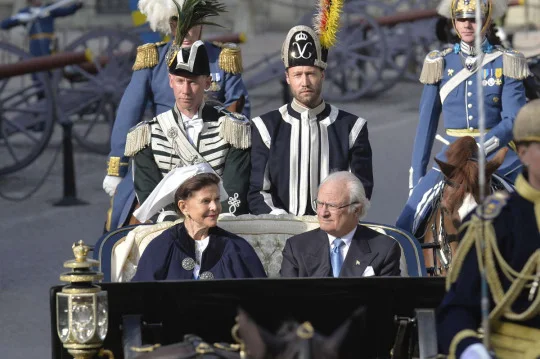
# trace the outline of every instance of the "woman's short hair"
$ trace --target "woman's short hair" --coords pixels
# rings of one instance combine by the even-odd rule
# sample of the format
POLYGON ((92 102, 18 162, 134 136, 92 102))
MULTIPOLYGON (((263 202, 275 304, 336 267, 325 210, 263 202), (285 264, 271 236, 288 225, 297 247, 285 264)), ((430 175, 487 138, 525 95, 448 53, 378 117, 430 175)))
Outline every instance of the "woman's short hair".
POLYGON ((321 186, 326 183, 335 181, 344 182, 346 183, 346 187, 348 191, 350 203, 359 203, 356 205, 351 205, 348 210, 351 211, 355 208, 360 208, 359 219, 362 219, 367 213, 371 205, 369 200, 366 196, 364 187, 362 183, 355 175, 350 172, 346 171, 340 171, 332 173, 323 180, 320 185, 321 186))
POLYGON ((188 179, 182 183, 176 191, 174 197, 175 205, 181 200, 185 200, 192 196, 194 192, 196 192, 208 186, 213 185, 219 186, 220 178, 216 174, 210 173, 200 173, 188 179))

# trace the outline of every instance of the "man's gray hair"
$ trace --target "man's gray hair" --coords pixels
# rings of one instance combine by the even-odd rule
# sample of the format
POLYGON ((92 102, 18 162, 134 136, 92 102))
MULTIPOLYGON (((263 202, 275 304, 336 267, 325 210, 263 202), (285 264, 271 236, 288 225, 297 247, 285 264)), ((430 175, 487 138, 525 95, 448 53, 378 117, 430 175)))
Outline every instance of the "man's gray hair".
POLYGON ((362 183, 355 175, 350 172, 346 171, 338 171, 332 173, 324 179, 321 183, 319 189, 323 184, 331 182, 345 182, 348 191, 350 203, 358 203, 349 207, 350 212, 355 208, 360 208, 359 219, 364 218, 368 211, 371 205, 369 200, 366 196, 364 187, 362 183))

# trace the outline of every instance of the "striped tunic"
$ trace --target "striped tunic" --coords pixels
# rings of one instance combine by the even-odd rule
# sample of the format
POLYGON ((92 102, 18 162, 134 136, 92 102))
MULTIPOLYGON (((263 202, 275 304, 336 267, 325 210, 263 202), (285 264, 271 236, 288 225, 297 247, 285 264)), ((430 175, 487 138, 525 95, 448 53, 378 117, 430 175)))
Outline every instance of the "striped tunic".
POLYGON ((250 211, 255 214, 269 213, 281 209, 295 215, 308 215, 316 213, 311 201, 316 199, 319 183, 333 171, 349 171, 356 175, 364 185, 367 197, 370 198, 373 186, 372 161, 372 154, 368 136, 367 121, 323 102, 317 108, 308 110, 300 107, 294 100, 292 103, 253 119, 251 160, 252 166, 248 198, 250 211))
MULTIPOLYGON (((225 159, 230 148, 230 145, 224 139, 219 136, 220 126, 219 114, 212 106, 204 106, 200 111, 199 117, 203 118, 203 127, 198 137, 197 142, 195 147, 197 151, 212 167, 220 177, 223 173, 225 159)), ((151 142, 150 146, 156 163, 162 174, 165 175, 179 164, 180 158, 183 154, 175 150, 174 146, 168 139, 155 117, 151 122, 151 142)), ((176 122, 180 124, 180 129, 185 131, 180 115, 175 106, 174 110, 170 110, 176 122)))

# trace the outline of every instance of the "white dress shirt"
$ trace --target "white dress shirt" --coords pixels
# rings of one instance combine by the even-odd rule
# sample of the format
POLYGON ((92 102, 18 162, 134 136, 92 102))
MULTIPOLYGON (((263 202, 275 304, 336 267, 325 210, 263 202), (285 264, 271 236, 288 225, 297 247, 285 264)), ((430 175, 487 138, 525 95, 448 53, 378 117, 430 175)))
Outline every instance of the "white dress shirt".
POLYGON ((196 263, 193 272, 195 278, 198 278, 201 266, 202 258, 203 253, 207 247, 209 243, 209 236, 206 237, 200 240, 195 240, 195 261, 196 263))
MULTIPOLYGON (((338 238, 341 238, 345 244, 345 245, 340 248, 343 260, 345 261, 346 256, 350 247, 350 245, 356 231, 357 227, 355 226, 353 230, 345 235, 338 238)), ((327 233, 329 239, 330 249, 331 250, 333 250, 334 246, 333 245, 333 241, 339 237, 331 236, 333 235, 327 233)))
POLYGON ((203 119, 199 117, 199 112, 195 113, 195 114, 192 118, 180 112, 180 115, 186 131, 187 136, 191 144, 195 146, 197 145, 199 134, 201 133, 203 126, 203 119))

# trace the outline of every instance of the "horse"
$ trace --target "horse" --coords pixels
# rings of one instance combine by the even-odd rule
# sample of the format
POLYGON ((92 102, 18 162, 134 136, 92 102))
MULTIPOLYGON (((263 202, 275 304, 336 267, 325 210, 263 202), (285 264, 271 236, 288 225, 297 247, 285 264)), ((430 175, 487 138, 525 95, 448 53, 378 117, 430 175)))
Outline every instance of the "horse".
MULTIPOLYGON (((422 244, 426 269, 429 275, 438 276, 446 275, 458 246, 458 238, 459 228, 463 219, 480 201, 479 171, 478 164, 478 148, 476 140, 469 136, 464 136, 450 144, 446 152, 447 162, 435 159, 444 178, 441 190, 432 203, 432 210, 425 224, 423 238, 419 238, 422 244)), ((492 159, 486 162, 485 171, 486 184, 483 191, 487 194, 491 192, 491 177, 504 161, 508 148, 504 147, 499 150, 492 159)))
POLYGON ((285 322, 275 335, 258 326, 244 310, 239 309, 235 324, 231 331, 232 336, 236 342, 235 344, 221 343, 208 344, 198 336, 190 334, 186 335, 183 342, 161 347, 157 346, 149 352, 136 357, 140 359, 163 359, 168 358, 185 359, 190 358, 211 359, 243 359, 247 358, 252 359, 339 359, 339 349, 348 332, 353 320, 363 317, 366 311, 365 307, 360 307, 328 337, 318 334, 309 322, 299 323, 292 321, 285 322))

